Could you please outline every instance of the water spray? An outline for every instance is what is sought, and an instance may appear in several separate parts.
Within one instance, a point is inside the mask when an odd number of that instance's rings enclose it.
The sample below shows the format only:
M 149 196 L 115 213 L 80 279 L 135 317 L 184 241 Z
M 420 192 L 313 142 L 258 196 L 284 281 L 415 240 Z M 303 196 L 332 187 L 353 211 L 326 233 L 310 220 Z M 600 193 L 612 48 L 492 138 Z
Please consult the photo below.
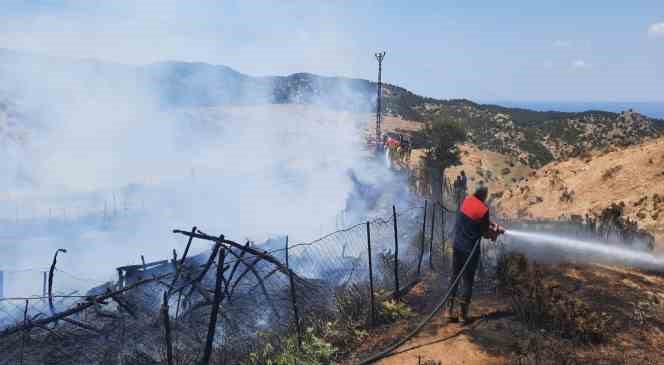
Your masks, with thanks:
M 655 266 L 660 268 L 664 268 L 664 257 L 658 257 L 646 252 L 639 251 L 624 247 L 620 247 L 596 241 L 584 240 L 559 236 L 551 233 L 540 233 L 515 230 L 504 230 L 505 235 L 521 241 L 536 245 L 553 245 L 565 250 L 569 250 L 594 255 L 601 256 L 612 261 L 619 261 L 633 264 L 639 266 Z

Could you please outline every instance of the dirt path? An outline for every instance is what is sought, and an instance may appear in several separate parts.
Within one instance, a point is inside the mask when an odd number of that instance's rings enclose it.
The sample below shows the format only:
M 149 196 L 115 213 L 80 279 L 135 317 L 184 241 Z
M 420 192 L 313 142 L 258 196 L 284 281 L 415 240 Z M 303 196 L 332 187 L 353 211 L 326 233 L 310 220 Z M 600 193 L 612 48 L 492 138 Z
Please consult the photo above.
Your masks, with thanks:
M 447 324 L 438 319 L 432 323 L 431 329 L 417 336 L 396 351 L 394 355 L 379 362 L 379 364 L 391 365 L 404 364 L 417 364 L 426 361 L 439 361 L 443 364 L 466 364 L 471 365 L 478 364 L 500 364 L 506 361 L 505 357 L 497 354 L 493 354 L 485 350 L 477 341 L 478 337 L 484 336 L 486 342 L 499 342 L 503 340 L 481 327 L 486 326 L 486 322 L 480 322 L 464 328 L 456 324 Z
M 442 364 L 465 364 L 469 365 L 490 364 L 505 364 L 507 357 L 502 353 L 507 349 L 511 348 L 513 341 L 507 334 L 505 322 L 509 316 L 505 310 L 505 306 L 493 296 L 485 296 L 476 299 L 471 310 L 471 315 L 474 319 L 472 323 L 466 326 L 462 326 L 457 323 L 449 323 L 442 313 L 438 315 L 416 336 L 398 349 L 389 357 L 377 363 L 388 365 L 425 363 L 425 361 L 438 361 Z

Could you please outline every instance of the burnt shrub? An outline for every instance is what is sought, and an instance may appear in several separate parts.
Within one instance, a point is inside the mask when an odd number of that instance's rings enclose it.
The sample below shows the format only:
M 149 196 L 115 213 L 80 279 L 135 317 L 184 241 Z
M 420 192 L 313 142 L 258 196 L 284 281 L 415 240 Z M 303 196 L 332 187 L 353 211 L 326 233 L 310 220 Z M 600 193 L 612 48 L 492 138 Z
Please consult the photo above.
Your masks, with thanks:
M 608 318 L 591 310 L 584 301 L 563 290 L 554 280 L 547 280 L 547 267 L 536 263 L 530 263 L 523 254 L 507 254 L 499 258 L 497 270 L 498 289 L 509 298 L 511 307 L 519 319 L 530 329 L 542 329 L 552 332 L 560 337 L 582 343 L 598 343 L 604 341 L 608 332 Z

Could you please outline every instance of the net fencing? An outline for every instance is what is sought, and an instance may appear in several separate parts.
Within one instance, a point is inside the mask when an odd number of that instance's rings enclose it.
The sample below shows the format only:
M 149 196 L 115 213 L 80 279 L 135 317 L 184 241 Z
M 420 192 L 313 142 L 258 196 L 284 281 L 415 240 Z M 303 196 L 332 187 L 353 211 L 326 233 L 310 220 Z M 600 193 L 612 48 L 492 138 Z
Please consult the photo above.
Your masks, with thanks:
M 310 242 L 289 242 L 287 236 L 273 238 L 260 245 L 234 242 L 222 236 L 211 236 L 197 229 L 173 231 L 191 244 L 192 240 L 207 240 L 214 244 L 212 250 L 192 256 L 118 268 L 118 281 L 95 287 L 82 296 L 56 290 L 39 298 L 4 298 L 0 302 L 0 364 L 139 364 L 244 363 L 268 347 L 274 349 L 297 345 L 310 327 L 320 323 L 340 321 L 370 325 L 380 320 L 382 302 L 401 297 L 423 277 L 434 272 L 443 279 L 451 277 L 452 255 L 451 240 L 455 211 L 439 204 L 427 204 L 400 210 L 394 208 L 391 214 L 337 231 Z M 497 246 L 488 245 L 483 251 L 476 290 L 489 291 L 494 289 L 491 272 Z

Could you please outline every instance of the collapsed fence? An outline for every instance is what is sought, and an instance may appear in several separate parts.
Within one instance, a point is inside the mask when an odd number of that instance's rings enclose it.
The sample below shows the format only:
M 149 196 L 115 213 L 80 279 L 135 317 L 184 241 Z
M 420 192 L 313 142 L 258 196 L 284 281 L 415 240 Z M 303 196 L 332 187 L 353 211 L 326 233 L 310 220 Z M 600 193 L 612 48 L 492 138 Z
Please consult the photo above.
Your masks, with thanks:
M 423 206 L 399 210 L 393 207 L 392 214 L 337 231 L 310 242 L 290 242 L 288 236 L 275 237 L 259 245 L 235 242 L 221 235 L 210 235 L 195 227 L 190 230 L 174 230 L 188 242 L 181 256 L 174 250 L 171 259 L 118 268 L 118 280 L 93 288 L 84 295 L 71 292 L 54 292 L 51 285 L 62 271 L 52 262 L 42 297 L 0 299 L 0 364 L 121 364 L 262 363 L 251 358 L 269 346 L 274 352 L 293 345 L 298 352 L 309 329 L 317 323 L 343 320 L 362 324 L 366 328 L 381 323 L 381 306 L 386 301 L 399 298 L 430 272 L 447 284 L 451 279 L 451 237 L 455 211 L 444 206 L 425 202 Z M 495 291 L 494 270 L 502 245 L 483 245 L 475 292 Z M 565 226 L 574 235 L 605 235 L 607 230 L 593 225 L 552 222 L 526 222 L 531 227 Z M 189 250 L 194 240 L 211 244 L 210 250 L 198 255 L 190 255 Z M 509 222 L 511 227 L 524 222 Z
M 47 297 L 6 300 L 0 302 L 6 320 L 0 329 L 0 364 L 141 364 L 238 363 L 246 361 L 268 343 L 277 349 L 294 340 L 300 343 L 308 327 L 318 321 L 351 320 L 371 325 L 379 321 L 381 303 L 386 300 L 397 299 L 429 272 L 450 273 L 451 249 L 448 242 L 455 213 L 439 204 L 426 205 L 399 211 L 394 207 L 391 215 L 346 228 L 307 243 L 289 242 L 287 236 L 273 238 L 258 246 L 250 242 L 241 244 L 220 236 L 210 235 L 196 228 L 173 231 L 187 240 L 187 246 L 180 258 L 174 249 L 172 260 L 118 268 L 118 280 L 93 289 L 86 296 L 80 297 L 49 291 Z M 188 251 L 194 240 L 204 240 L 211 244 L 211 251 L 190 257 Z M 50 272 L 49 283 L 56 279 L 57 269 Z

